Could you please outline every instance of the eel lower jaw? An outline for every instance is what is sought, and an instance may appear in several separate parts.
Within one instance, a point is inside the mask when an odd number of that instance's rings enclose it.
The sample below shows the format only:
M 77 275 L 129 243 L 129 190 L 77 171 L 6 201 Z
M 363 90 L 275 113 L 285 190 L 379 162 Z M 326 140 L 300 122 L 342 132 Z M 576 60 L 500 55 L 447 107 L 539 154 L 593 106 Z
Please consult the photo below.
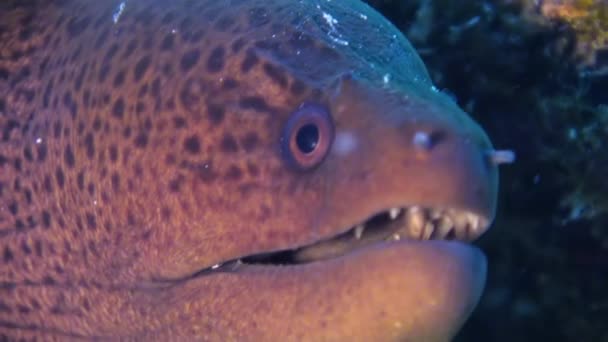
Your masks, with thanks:
M 394 207 L 371 216 L 366 220 L 335 236 L 307 245 L 291 249 L 245 256 L 214 265 L 199 272 L 199 275 L 212 273 L 237 271 L 243 267 L 250 265 L 277 266 L 293 266 L 340 257 L 354 251 L 378 244 L 388 244 L 403 240 L 409 241 L 440 240 L 471 242 L 483 234 L 489 227 L 490 219 L 469 211 L 450 208 L 446 209 L 430 208 L 417 205 L 403 207 Z

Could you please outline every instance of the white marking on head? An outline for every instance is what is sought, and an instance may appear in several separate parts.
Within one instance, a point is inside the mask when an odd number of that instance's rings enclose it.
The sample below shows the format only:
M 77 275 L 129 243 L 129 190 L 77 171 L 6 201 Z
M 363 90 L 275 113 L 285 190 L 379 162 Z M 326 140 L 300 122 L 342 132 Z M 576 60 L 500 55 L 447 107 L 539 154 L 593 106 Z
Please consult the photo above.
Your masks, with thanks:
M 331 14 L 328 13 L 323 11 L 322 16 L 329 28 L 328 36 L 332 39 L 332 41 L 339 45 L 348 46 L 349 44 L 348 40 L 343 39 L 341 34 L 338 31 L 336 25 L 338 24 L 338 20 L 334 18 Z M 317 8 L 320 9 L 320 5 L 317 5 Z
M 333 144 L 333 149 L 335 153 L 341 156 L 345 156 L 353 152 L 357 147 L 358 143 L 357 139 L 353 133 L 349 132 L 341 132 L 336 134 L 335 140 Z
M 431 147 L 432 144 L 430 135 L 427 132 L 419 131 L 414 134 L 414 135 L 412 139 L 412 143 L 413 143 L 415 147 L 425 150 L 429 150 L 432 146 Z
M 383 82 L 385 85 L 389 83 L 391 78 L 391 74 L 387 73 L 383 76 Z
M 116 24 L 120 18 L 126 6 L 126 1 L 122 1 L 124 2 L 121 2 L 117 9 L 114 13 L 113 16 L 113 20 L 114 24 Z
M 488 156 L 492 164 L 497 166 L 501 164 L 510 164 L 514 162 L 516 158 L 515 153 L 514 151 L 510 150 L 493 150 L 488 152 Z

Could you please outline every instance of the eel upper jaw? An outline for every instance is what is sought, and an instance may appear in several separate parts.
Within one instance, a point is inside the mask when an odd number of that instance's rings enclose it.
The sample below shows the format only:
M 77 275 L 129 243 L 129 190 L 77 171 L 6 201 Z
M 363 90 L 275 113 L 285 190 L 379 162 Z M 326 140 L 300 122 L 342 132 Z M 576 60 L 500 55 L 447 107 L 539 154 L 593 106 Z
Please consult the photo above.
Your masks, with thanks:
M 470 211 L 452 208 L 434 208 L 417 205 L 392 207 L 374 214 L 345 229 L 340 233 L 331 237 L 322 239 L 314 243 L 284 250 L 258 253 L 244 256 L 216 264 L 197 273 L 197 275 L 205 275 L 217 272 L 233 272 L 249 265 L 262 265 L 266 267 L 280 266 L 296 266 L 302 264 L 321 261 L 343 256 L 353 251 L 379 244 L 386 244 L 402 240 L 414 241 L 435 240 L 451 240 L 465 242 L 471 242 L 483 234 L 488 228 L 491 222 L 490 218 Z

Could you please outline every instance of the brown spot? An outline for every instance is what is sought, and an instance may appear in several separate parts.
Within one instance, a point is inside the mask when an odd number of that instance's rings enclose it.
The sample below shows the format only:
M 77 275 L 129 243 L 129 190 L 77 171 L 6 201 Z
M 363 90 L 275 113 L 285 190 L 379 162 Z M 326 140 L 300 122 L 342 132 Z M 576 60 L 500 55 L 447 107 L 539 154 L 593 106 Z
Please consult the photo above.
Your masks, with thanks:
M 25 225 L 23 221 L 19 219 L 18 219 L 16 220 L 15 221 L 15 229 L 18 231 L 22 231 L 25 227 Z
M 127 222 L 129 225 L 130 226 L 134 226 L 137 222 L 135 216 L 131 210 L 128 210 L 127 213 Z
M 175 18 L 175 13 L 173 12 L 169 12 L 165 14 L 161 20 L 161 23 L 164 24 L 168 24 L 172 22 Z
M 14 120 L 8 120 L 5 125 L 5 126 L 2 131 L 2 139 L 3 141 L 7 141 L 10 139 L 12 131 L 17 129 L 20 125 L 18 121 Z
M 42 142 L 41 143 L 37 145 L 37 150 L 38 162 L 43 162 L 46 160 L 47 154 L 47 147 L 46 143 Z
M 109 29 L 105 29 L 98 37 L 95 43 L 95 49 L 100 49 L 106 42 L 109 35 L 110 30 Z
M 14 216 L 16 216 L 18 212 L 18 206 L 17 202 L 12 202 L 8 204 L 9 212 Z
M 56 283 L 55 279 L 48 275 L 44 277 L 42 281 L 44 285 L 51 285 L 51 286 L 56 284 Z
M 220 146 L 222 151 L 228 153 L 236 153 L 238 150 L 238 146 L 236 141 L 233 136 L 227 133 L 228 134 L 225 134 L 221 142 Z
M 134 80 L 135 82 L 139 82 L 147 71 L 151 61 L 151 59 L 149 55 L 143 57 L 139 60 L 135 66 L 134 71 Z
M 46 210 L 42 212 L 42 218 L 43 226 L 46 228 L 50 228 L 51 222 L 51 217 L 48 211 L 47 212 Z
M 113 82 L 114 87 L 118 87 L 122 85 L 124 83 L 125 77 L 125 72 L 124 70 L 120 70 L 116 75 Z
M 223 69 L 225 62 L 225 49 L 223 46 L 219 46 L 214 48 L 211 53 L 207 61 L 207 71 L 211 73 L 215 73 L 219 72 Z
M 274 65 L 273 65 L 269 63 L 265 63 L 263 67 L 263 69 L 266 75 L 275 83 L 282 88 L 286 88 L 288 84 L 287 75 L 286 77 L 285 72 L 280 69 Z
M 122 119 L 124 115 L 125 105 L 123 98 L 122 97 L 118 99 L 117 99 L 114 104 L 112 110 L 112 115 L 117 118 L 120 119 Z
M 179 176 L 174 179 L 171 180 L 168 185 L 170 191 L 175 193 L 180 192 L 181 185 L 183 181 L 183 177 Z
M 20 314 L 28 314 L 32 311 L 31 310 L 29 307 L 22 305 L 17 305 L 17 308 Z
M 113 43 L 110 47 L 108 51 L 104 57 L 104 61 L 107 62 L 108 62 L 115 56 L 119 49 L 119 45 L 117 43 Z
M 251 163 L 247 163 L 247 167 L 249 174 L 253 177 L 257 177 L 259 174 L 259 169 L 255 164 Z
M 175 102 L 174 98 L 169 98 L 166 102 L 165 107 L 166 105 L 166 109 L 170 110 L 168 111 L 173 111 L 175 108 Z
M 98 78 L 98 82 L 100 83 L 104 83 L 107 78 L 107 77 L 110 72 L 111 68 L 109 64 L 107 63 L 103 65 L 102 66 L 99 71 Z
M 174 165 L 177 161 L 176 156 L 174 154 L 170 153 L 168 153 L 165 158 L 165 163 L 168 165 Z
M 293 48 L 303 50 L 305 51 L 309 49 L 313 48 L 315 40 L 309 35 L 300 31 L 295 31 L 291 36 L 288 42 Z
M 13 312 L 12 308 L 2 301 L 0 301 L 0 312 L 3 313 L 10 314 Z M 10 341 L 9 337 L 7 335 L 1 334 L 0 335 L 0 340 L 3 341 Z
M 188 152 L 192 154 L 196 154 L 200 152 L 201 148 L 200 143 L 200 141 L 197 135 L 192 135 L 184 140 L 184 149 Z
M 68 23 L 66 27 L 68 33 L 71 38 L 74 38 L 81 34 L 90 24 L 91 20 L 89 17 L 73 17 Z
M 86 63 L 81 67 L 81 68 L 77 77 L 74 84 L 74 87 L 76 91 L 80 91 L 80 90 L 82 87 L 86 73 L 88 67 Z
M 56 139 L 60 137 L 62 129 L 62 122 L 60 121 L 56 121 L 53 125 L 53 130 L 54 138 Z
M 301 95 L 305 92 L 306 88 L 306 85 L 302 82 L 298 80 L 296 80 L 291 84 L 290 88 L 290 92 L 295 96 L 299 96 Z
M 242 109 L 246 109 L 261 112 L 267 112 L 271 110 L 264 98 L 257 96 L 248 96 L 240 99 L 239 105 Z
M 79 190 L 83 191 L 85 186 L 84 171 L 79 171 L 77 175 L 77 183 Z
M 258 64 L 259 60 L 259 59 L 256 54 L 253 50 L 247 50 L 245 57 L 242 62 L 241 65 L 241 70 L 243 73 L 247 73 L 251 70 Z
M 12 251 L 9 246 L 5 246 L 4 249 L 3 256 L 3 260 L 6 264 L 7 263 L 13 260 L 14 256 Z
M 207 103 L 207 106 L 208 118 L 212 125 L 219 125 L 223 120 L 225 115 L 225 111 L 224 107 L 218 104 L 211 103 Z
M 185 118 L 180 116 L 175 116 L 173 119 L 173 123 L 175 128 L 178 129 L 184 128 L 187 126 L 187 122 Z
M 231 46 L 232 52 L 235 53 L 235 54 L 240 52 L 245 45 L 246 43 L 245 39 L 241 37 L 234 41 Z
M 165 36 L 160 46 L 162 51 L 168 51 L 172 49 L 174 44 L 174 34 L 169 34 Z
M 53 191 L 53 187 L 52 183 L 51 176 L 47 174 L 44 178 L 43 185 L 44 188 L 47 193 L 52 193 Z
M 185 72 L 189 71 L 192 67 L 198 63 L 200 56 L 200 50 L 198 49 L 192 49 L 194 50 L 187 51 L 182 57 L 180 63 L 181 68 L 183 72 Z
M 183 36 L 184 40 L 193 44 L 200 42 L 204 35 L 204 31 L 200 29 L 199 29 L 195 31 L 187 31 L 183 33 Z
M 75 165 L 75 157 L 72 148 L 70 144 L 67 144 L 64 151 L 64 161 L 67 166 L 71 168 L 73 168 Z
M 14 166 L 13 164 L 14 169 L 18 172 L 21 172 L 22 170 L 22 162 L 20 158 L 16 158 L 14 161 Z
M 65 183 L 65 175 L 63 171 L 59 166 L 56 170 L 55 176 L 56 176 L 57 185 L 62 189 Z
M 89 108 L 91 103 L 91 94 L 89 90 L 87 89 L 83 92 L 82 101 L 85 108 Z
M 138 101 L 135 109 L 137 114 L 141 114 L 145 111 L 146 107 L 144 102 Z
M 33 33 L 33 30 L 30 28 L 25 28 L 21 30 L 18 35 L 18 39 L 23 42 L 28 41 L 31 37 Z
M 109 157 L 111 162 L 116 162 L 118 159 L 118 149 L 116 145 L 112 144 L 109 148 Z
M 188 17 L 185 17 L 179 24 L 179 31 L 183 33 L 183 32 L 187 32 L 190 31 L 192 24 L 192 19 Z
M 40 240 L 36 239 L 34 242 L 34 250 L 37 256 L 38 257 L 42 257 L 42 243 Z
M 251 28 L 255 28 L 268 24 L 270 21 L 270 16 L 267 9 L 263 7 L 257 7 L 250 9 L 248 12 L 248 18 L 249 24 Z
M 31 248 L 28 244 L 26 240 L 23 240 L 21 244 L 21 248 L 23 252 L 27 255 L 31 254 L 32 252 Z
M 148 83 L 145 83 L 139 88 L 138 97 L 143 97 L 148 93 L 149 87 Z
M 51 95 L 54 83 L 54 79 L 51 78 L 47 84 L 43 94 L 43 107 L 46 108 L 50 105 Z
M 226 32 L 234 25 L 235 21 L 234 17 L 228 16 L 223 16 L 225 17 L 221 17 L 215 24 L 215 28 L 219 31 L 222 32 Z
M 136 147 L 139 148 L 144 148 L 146 147 L 148 142 L 148 138 L 147 134 L 143 133 L 141 133 L 137 135 L 134 142 Z
M 113 172 L 111 176 L 111 182 L 114 192 L 118 192 L 120 189 L 120 177 L 118 173 L 117 172 Z
M 95 154 L 95 150 L 93 134 L 92 133 L 88 133 L 85 137 L 84 142 L 85 147 L 87 156 L 89 159 L 93 159 Z
M 24 149 L 23 154 L 25 159 L 29 162 L 33 161 L 33 154 L 31 148 L 31 146 L 27 145 Z
M 102 126 L 102 122 L 99 116 L 96 116 L 93 122 L 92 126 L 93 130 L 97 132 L 101 130 Z
M 233 78 L 228 77 L 224 79 L 224 80 L 222 83 L 222 89 L 227 90 L 231 90 L 239 87 L 239 82 Z
M 225 175 L 225 179 L 229 180 L 230 181 L 237 181 L 242 178 L 242 173 L 241 169 L 234 165 L 232 165 L 228 170 Z
M 95 216 L 91 213 L 87 212 L 86 215 L 86 219 L 88 227 L 92 230 L 96 230 L 97 226 L 97 224 Z
M 171 217 L 171 210 L 167 207 L 165 206 L 161 208 L 161 217 L 164 221 L 168 221 Z
M 259 138 L 257 134 L 258 133 L 251 131 L 253 132 L 248 132 L 243 139 L 241 143 L 245 151 L 249 153 L 253 151 L 257 146 L 259 142 Z
M 138 43 L 136 39 L 132 39 L 128 44 L 123 55 L 123 58 L 128 58 L 134 52 L 136 48 Z

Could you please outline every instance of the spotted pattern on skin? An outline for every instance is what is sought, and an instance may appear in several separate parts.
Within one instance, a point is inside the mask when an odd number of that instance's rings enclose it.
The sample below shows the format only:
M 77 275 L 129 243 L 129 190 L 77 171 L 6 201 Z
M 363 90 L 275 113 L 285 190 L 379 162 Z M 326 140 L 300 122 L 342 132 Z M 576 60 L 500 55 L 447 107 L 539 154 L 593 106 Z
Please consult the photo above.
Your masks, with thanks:
M 114 8 L 106 6 L 101 13 L 90 12 L 82 3 L 68 1 L 66 7 L 15 2 L 0 13 L 9 30 L 0 30 L 3 57 L 0 64 L 0 112 L 0 209 L 0 280 L 8 294 L 0 303 L 0 319 L 27 323 L 41 327 L 57 322 L 55 333 L 69 333 L 56 317 L 74 316 L 77 322 L 75 336 L 86 335 L 85 322 L 95 303 L 108 303 L 117 298 L 106 294 L 115 288 L 134 286 L 134 281 L 154 272 L 138 260 L 144 258 L 136 248 L 129 247 L 160 232 L 153 226 L 169 222 L 179 227 L 188 218 L 205 216 L 194 212 L 196 207 L 233 206 L 236 199 L 204 197 L 191 192 L 217 191 L 217 185 L 242 189 L 242 196 L 249 196 L 251 187 L 262 186 L 263 173 L 283 174 L 282 164 L 257 163 L 271 141 L 262 132 L 280 127 L 279 113 L 285 115 L 303 99 L 320 96 L 259 53 L 265 42 L 247 37 L 252 28 L 262 34 L 272 21 L 270 11 L 253 1 L 247 10 L 222 12 L 229 7 L 211 5 L 214 1 L 202 1 L 192 7 L 189 1 L 163 5 L 131 2 L 114 27 L 107 24 Z M 253 221 L 270 214 L 267 203 L 248 213 Z M 153 196 L 167 199 L 156 207 L 144 206 L 140 199 Z M 193 19 L 196 12 L 214 19 L 201 28 Z M 102 251 L 118 251 L 119 258 Z M 238 130 L 237 125 L 247 126 L 247 131 Z

